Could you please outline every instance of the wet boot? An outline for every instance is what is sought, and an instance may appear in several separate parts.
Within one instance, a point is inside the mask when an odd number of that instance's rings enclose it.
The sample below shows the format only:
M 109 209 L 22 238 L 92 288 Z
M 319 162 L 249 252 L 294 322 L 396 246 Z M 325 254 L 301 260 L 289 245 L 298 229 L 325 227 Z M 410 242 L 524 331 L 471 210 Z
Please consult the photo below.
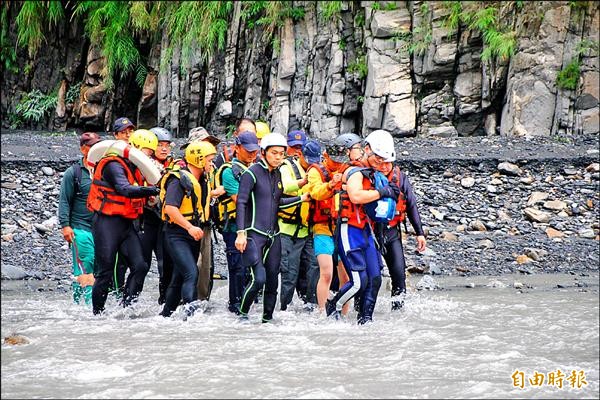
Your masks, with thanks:
M 330 300 L 327 300 L 325 305 L 326 315 L 331 318 L 337 320 L 341 319 L 341 312 L 337 310 L 336 305 L 336 301 L 337 303 L 337 296 Z

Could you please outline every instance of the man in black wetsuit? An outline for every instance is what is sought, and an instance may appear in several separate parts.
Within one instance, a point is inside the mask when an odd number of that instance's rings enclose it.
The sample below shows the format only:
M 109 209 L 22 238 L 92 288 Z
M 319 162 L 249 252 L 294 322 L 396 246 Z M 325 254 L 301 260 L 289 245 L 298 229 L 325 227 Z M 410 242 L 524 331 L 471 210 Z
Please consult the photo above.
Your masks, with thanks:
M 240 262 L 243 267 L 251 268 L 252 279 L 245 288 L 240 309 L 240 320 L 247 320 L 250 307 L 264 285 L 264 307 L 262 321 L 267 322 L 272 321 L 277 295 L 278 277 L 281 258 L 281 247 L 278 224 L 278 213 L 279 209 L 293 206 L 309 199 L 308 194 L 292 197 L 282 198 L 283 192 L 279 168 L 285 156 L 287 141 L 281 134 L 271 133 L 263 138 L 260 145 L 262 154 L 262 159 L 248 168 L 241 176 L 236 205 L 236 223 L 238 228 L 235 243 L 236 248 L 242 253 Z

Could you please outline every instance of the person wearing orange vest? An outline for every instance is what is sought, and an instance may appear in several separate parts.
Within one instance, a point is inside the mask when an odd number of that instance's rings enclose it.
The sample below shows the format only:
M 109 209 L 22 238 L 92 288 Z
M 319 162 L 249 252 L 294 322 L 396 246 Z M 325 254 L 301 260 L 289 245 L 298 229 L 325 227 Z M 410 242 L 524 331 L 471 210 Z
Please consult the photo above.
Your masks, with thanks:
M 342 182 L 346 187 L 340 194 L 340 205 L 337 213 L 340 220 L 337 241 L 339 254 L 350 278 L 350 282 L 343 286 L 333 299 L 326 302 L 326 310 L 328 315 L 338 319 L 343 305 L 356 295 L 360 293 L 361 299 L 358 316 L 358 323 L 363 324 L 371 322 L 379 289 L 381 284 L 381 271 L 382 263 L 381 256 L 376 246 L 372 228 L 370 224 L 365 205 L 386 197 L 397 198 L 401 189 L 392 183 L 380 189 L 375 189 L 374 184 L 369 177 L 369 173 L 385 162 L 395 161 L 395 153 L 393 139 L 389 136 L 390 141 L 384 141 L 385 146 L 376 145 L 380 153 L 375 153 L 372 149 L 373 145 L 369 135 L 365 140 L 365 154 L 362 160 L 344 171 Z
M 308 140 L 302 150 L 305 158 L 310 164 L 306 172 L 307 182 L 305 190 L 311 196 L 309 211 L 309 227 L 313 234 L 314 250 L 320 270 L 320 274 L 316 289 L 317 301 L 320 311 L 324 313 L 326 301 L 328 298 L 333 276 L 334 263 L 337 271 L 342 286 L 349 280 L 341 262 L 337 262 L 338 257 L 334 255 L 335 248 L 333 236 L 334 224 L 332 217 L 334 205 L 334 193 L 341 188 L 341 175 L 342 164 L 334 162 L 325 152 L 324 162 L 320 162 L 322 153 L 320 144 L 314 140 Z M 342 309 L 344 316 L 348 311 L 347 303 Z
M 116 155 L 107 155 L 97 163 L 87 201 L 88 209 L 95 212 L 93 227 L 93 233 L 97 266 L 97 275 L 92 291 L 93 314 L 103 313 L 113 274 L 117 252 L 123 255 L 131 271 L 124 288 L 122 305 L 127 306 L 136 300 L 143 287 L 145 277 L 149 268 L 144 259 L 140 240 L 134 226 L 134 221 L 142 214 L 145 199 L 159 194 L 159 188 L 154 186 L 143 186 L 144 182 L 142 175 L 135 165 L 127 159 Z
M 416 250 L 422 253 L 426 248 L 426 241 L 417 205 L 416 197 L 413 190 L 408 177 L 400 170 L 399 166 L 395 166 L 391 163 L 385 163 L 382 167 L 382 171 L 386 174 L 388 181 L 393 183 L 400 188 L 400 193 L 397 199 L 395 218 L 383 226 L 383 241 L 384 249 L 383 256 L 388 267 L 391 279 L 391 294 L 392 298 L 391 305 L 391 310 L 398 310 L 402 308 L 404 303 L 403 297 L 406 292 L 406 285 L 405 260 L 402 242 L 401 231 L 401 223 L 408 218 L 416 234 L 417 245 Z

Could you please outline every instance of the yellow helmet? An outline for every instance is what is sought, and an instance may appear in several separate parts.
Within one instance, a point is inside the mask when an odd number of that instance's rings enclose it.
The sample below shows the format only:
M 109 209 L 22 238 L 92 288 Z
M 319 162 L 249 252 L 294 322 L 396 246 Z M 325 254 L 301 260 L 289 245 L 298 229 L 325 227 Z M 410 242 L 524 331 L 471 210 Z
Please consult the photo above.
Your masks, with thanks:
M 185 150 L 185 159 L 187 163 L 194 166 L 198 168 L 204 168 L 204 160 L 206 156 L 212 155 L 217 153 L 216 149 L 214 145 L 207 141 L 194 141 L 187 146 Z
M 265 136 L 270 133 L 270 129 L 268 124 L 262 121 L 258 121 L 255 123 L 256 127 L 256 135 L 258 139 L 262 139 Z
M 129 138 L 129 143 L 140 150 L 144 148 L 148 148 L 152 150 L 152 151 L 156 151 L 158 144 L 158 138 L 154 133 L 149 130 L 143 129 L 138 129 L 133 132 Z

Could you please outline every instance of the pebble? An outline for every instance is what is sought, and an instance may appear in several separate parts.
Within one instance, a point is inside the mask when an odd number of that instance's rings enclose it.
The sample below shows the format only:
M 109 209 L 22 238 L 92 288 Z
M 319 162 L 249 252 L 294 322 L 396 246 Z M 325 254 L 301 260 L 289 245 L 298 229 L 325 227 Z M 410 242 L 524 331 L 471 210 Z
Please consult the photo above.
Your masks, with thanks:
M 51 176 L 54 175 L 54 170 L 51 168 L 46 166 L 41 168 L 42 173 L 47 176 Z

